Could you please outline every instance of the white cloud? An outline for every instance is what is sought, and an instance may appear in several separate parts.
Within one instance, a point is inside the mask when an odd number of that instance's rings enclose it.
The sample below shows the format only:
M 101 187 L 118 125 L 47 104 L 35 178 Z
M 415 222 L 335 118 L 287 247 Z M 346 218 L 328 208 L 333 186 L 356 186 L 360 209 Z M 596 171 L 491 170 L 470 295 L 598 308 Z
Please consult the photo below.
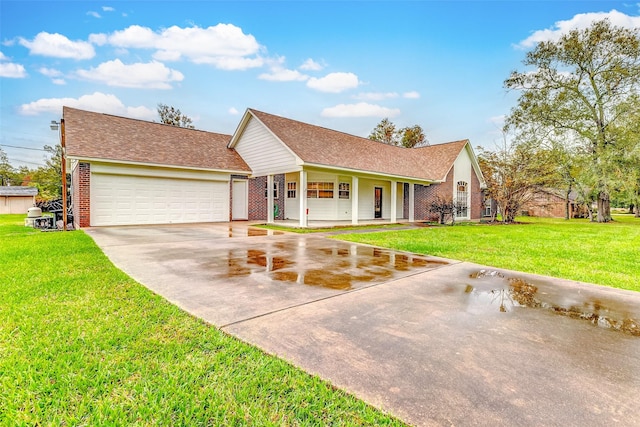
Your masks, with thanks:
M 504 115 L 493 116 L 487 119 L 489 120 L 486 120 L 490 123 L 495 125 L 501 128 L 504 124 L 505 120 L 505 115 L 503 114 Z
M 9 60 L 9 57 L 5 56 L 0 50 L 0 61 L 5 61 Z
M 41 67 L 38 71 L 42 74 L 48 77 L 58 77 L 62 76 L 62 72 L 56 69 L 51 68 Z
M 368 92 L 364 93 L 361 93 L 354 96 L 352 98 L 367 101 L 380 101 L 380 100 L 396 98 L 399 96 L 397 92 Z
M 86 14 L 95 18 L 101 18 L 101 16 L 98 12 L 92 11 L 88 11 Z
M 56 85 L 66 85 L 66 81 L 63 79 L 52 79 L 52 83 Z
M 81 78 L 86 80 L 103 83 L 112 86 L 134 88 L 159 89 L 168 89 L 172 88 L 171 83 L 181 81 L 185 78 L 181 72 L 169 68 L 159 62 L 154 61 L 147 63 L 136 63 L 127 65 L 118 59 L 105 62 L 96 67 L 85 70 L 80 70 L 76 71 L 76 75 Z
M 392 109 L 369 103 L 362 102 L 355 104 L 340 104 L 333 107 L 323 109 L 321 113 L 322 117 L 377 117 L 381 118 L 388 117 L 394 117 L 400 114 L 400 109 Z
M 228 113 L 232 115 L 238 115 L 240 113 L 235 107 L 231 107 L 230 109 L 229 107 Z
M 79 98 L 43 98 L 28 104 L 21 105 L 19 112 L 24 115 L 37 115 L 43 113 L 51 113 L 61 115 L 63 106 L 72 107 L 97 112 L 112 114 L 147 120 L 153 120 L 158 113 L 154 110 L 143 106 L 133 107 L 126 107 L 115 95 L 96 92 L 90 95 L 84 95 Z
M 202 28 L 196 26 L 183 28 L 174 26 L 156 32 L 147 27 L 133 25 L 123 30 L 108 34 L 92 34 L 89 39 L 96 44 L 109 44 L 116 47 L 125 48 L 151 49 L 155 50 L 154 59 L 166 61 L 174 61 L 185 59 L 198 64 L 209 64 L 221 69 L 230 70 L 242 70 L 261 66 L 265 63 L 258 55 L 262 47 L 258 43 L 252 35 L 244 34 L 241 28 L 230 24 L 217 24 L 219 25 Z
M 324 67 L 323 66 L 312 59 L 308 58 L 300 67 L 301 70 L 312 71 L 318 71 L 323 69 Z
M 524 40 L 519 43 L 517 47 L 526 49 L 534 47 L 538 43 L 544 41 L 557 41 L 564 35 L 570 32 L 571 30 L 588 28 L 593 22 L 608 18 L 612 25 L 628 28 L 636 28 L 640 27 L 640 16 L 629 16 L 614 9 L 609 12 L 597 12 L 578 14 L 569 20 L 557 21 L 551 28 L 542 30 L 537 30 Z
M 410 99 L 419 99 L 420 97 L 420 93 L 416 91 L 411 91 L 403 93 L 403 98 Z
M 61 58 L 82 59 L 89 59 L 95 57 L 95 52 L 93 47 L 90 43 L 82 41 L 72 41 L 60 34 L 56 33 L 53 34 L 45 32 L 41 32 L 31 41 L 21 38 L 19 39 L 19 43 L 30 50 L 30 54 Z
M 108 6 L 103 6 L 102 9 L 103 11 L 108 12 L 114 12 L 115 10 L 115 8 Z
M 0 77 L 13 78 L 23 78 L 27 76 L 26 70 L 23 65 L 15 63 L 7 62 L 0 62 Z
M 339 93 L 349 89 L 356 88 L 360 83 L 357 76 L 352 73 L 337 72 L 339 73 L 331 73 L 321 78 L 310 78 L 307 83 L 307 86 L 318 91 L 334 93 Z
M 263 80 L 284 82 L 287 81 L 305 81 L 310 77 L 295 70 L 290 70 L 282 68 L 274 68 L 268 73 L 259 74 L 258 78 Z

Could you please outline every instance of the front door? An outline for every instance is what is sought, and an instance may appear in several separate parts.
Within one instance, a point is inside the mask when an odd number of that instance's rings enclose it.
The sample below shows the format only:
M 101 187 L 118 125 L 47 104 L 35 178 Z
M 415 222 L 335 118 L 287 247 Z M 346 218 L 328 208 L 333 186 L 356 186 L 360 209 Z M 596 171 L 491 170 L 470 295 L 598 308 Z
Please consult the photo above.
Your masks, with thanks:
M 380 187 L 374 187 L 374 218 L 378 219 L 383 217 L 382 216 L 382 190 L 384 190 Z

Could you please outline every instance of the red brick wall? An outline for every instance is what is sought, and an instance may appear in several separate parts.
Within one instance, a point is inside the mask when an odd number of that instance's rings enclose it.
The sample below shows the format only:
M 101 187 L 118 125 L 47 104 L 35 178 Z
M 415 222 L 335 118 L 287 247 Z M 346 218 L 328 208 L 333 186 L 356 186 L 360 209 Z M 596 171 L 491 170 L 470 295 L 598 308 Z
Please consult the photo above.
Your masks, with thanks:
M 442 197 L 451 198 L 453 193 L 453 169 L 451 169 L 444 183 L 438 184 L 434 184 L 430 186 L 415 185 L 414 212 L 414 217 L 416 221 L 434 221 L 438 220 L 437 214 L 429 212 L 429 206 L 434 199 L 439 195 Z
M 523 206 L 522 210 L 526 212 L 531 216 L 542 217 L 556 217 L 561 218 L 565 217 L 566 209 L 565 200 L 559 196 L 545 192 L 535 195 L 532 200 Z
M 248 186 L 249 197 L 248 210 L 248 214 L 249 220 L 260 221 L 267 221 L 267 199 L 265 196 L 265 188 L 268 177 L 264 176 L 250 179 Z M 278 216 L 274 219 L 281 220 L 285 218 L 284 205 L 286 195 L 285 192 L 285 174 L 274 175 L 274 181 L 278 187 L 278 198 L 274 200 L 274 205 L 278 205 Z
M 90 227 L 90 163 L 80 162 L 74 169 L 72 173 L 72 180 L 73 192 L 72 196 L 74 221 L 76 227 Z

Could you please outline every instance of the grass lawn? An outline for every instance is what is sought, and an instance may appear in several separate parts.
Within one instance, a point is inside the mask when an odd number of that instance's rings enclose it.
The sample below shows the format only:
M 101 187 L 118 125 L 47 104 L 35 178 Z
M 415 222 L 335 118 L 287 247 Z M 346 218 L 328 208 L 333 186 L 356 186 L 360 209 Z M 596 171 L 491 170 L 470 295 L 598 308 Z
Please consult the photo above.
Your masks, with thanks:
M 404 425 L 325 382 L 255 348 L 239 341 L 188 315 L 145 288 L 114 267 L 87 235 L 81 231 L 45 233 L 22 227 L 24 215 L 0 215 L 0 425 L 201 425 L 205 426 L 270 425 Z
M 640 219 L 627 215 L 615 215 L 615 222 L 605 224 L 591 223 L 585 220 L 575 220 L 532 218 L 518 218 L 523 224 L 507 225 L 462 224 L 452 227 L 448 226 L 358 234 L 338 235 L 339 239 L 430 255 L 478 263 L 491 266 L 587 282 L 619 288 L 640 291 Z

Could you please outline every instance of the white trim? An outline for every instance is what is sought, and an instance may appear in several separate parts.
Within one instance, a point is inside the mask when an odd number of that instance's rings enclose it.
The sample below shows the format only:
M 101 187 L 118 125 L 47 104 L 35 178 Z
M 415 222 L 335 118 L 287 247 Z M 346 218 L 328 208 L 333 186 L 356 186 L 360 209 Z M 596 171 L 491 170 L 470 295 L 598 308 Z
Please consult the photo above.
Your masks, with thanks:
M 321 171 L 337 173 L 346 173 L 350 176 L 355 176 L 356 173 L 359 177 L 364 177 L 368 179 L 380 179 L 388 181 L 393 179 L 397 181 L 418 183 L 427 186 L 434 184 L 437 184 L 445 182 L 444 180 L 426 180 L 414 177 L 386 174 L 378 172 L 332 166 L 310 163 L 304 163 L 304 169 L 308 170 L 311 169 L 320 169 Z
M 152 168 L 178 169 L 209 172 L 220 173 L 225 173 L 251 176 L 251 170 L 235 170 L 217 169 L 198 167 L 183 166 L 177 165 L 161 164 L 121 160 L 117 160 L 98 158 L 67 156 L 68 161 L 75 160 L 73 161 L 84 162 L 94 164 L 98 163 L 113 164 L 118 164 L 130 166 L 138 166 Z

